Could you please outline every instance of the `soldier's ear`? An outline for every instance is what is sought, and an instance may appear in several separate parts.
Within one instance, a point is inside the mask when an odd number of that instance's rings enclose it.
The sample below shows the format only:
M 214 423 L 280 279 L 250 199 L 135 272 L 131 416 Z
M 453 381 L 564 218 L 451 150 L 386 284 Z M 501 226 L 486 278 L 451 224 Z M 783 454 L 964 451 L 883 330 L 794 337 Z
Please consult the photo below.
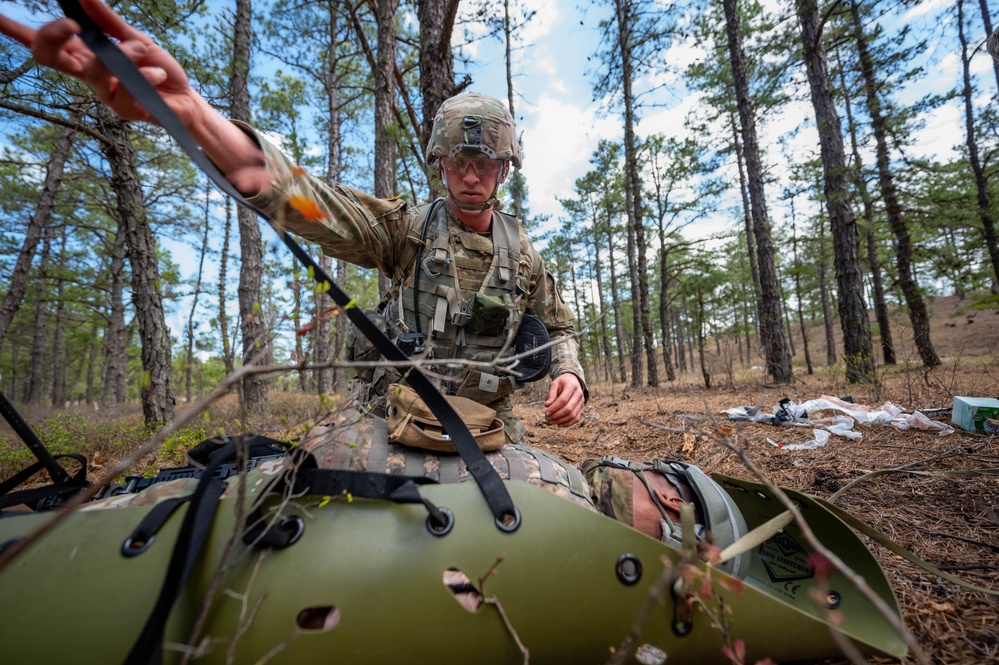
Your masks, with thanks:
M 509 174 L 510 168 L 510 161 L 504 161 L 503 166 L 500 171 L 499 184 L 504 183 L 507 178 Z

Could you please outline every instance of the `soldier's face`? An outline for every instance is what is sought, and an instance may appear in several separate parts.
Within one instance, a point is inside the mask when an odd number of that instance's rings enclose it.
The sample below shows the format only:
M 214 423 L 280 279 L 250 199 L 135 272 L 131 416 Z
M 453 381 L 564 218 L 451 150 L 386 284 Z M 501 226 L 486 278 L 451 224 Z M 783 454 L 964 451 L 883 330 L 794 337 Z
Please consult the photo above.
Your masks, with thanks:
M 657 539 L 662 538 L 661 514 L 638 475 L 633 475 L 634 510 L 635 528 L 640 531 Z M 684 502 L 679 492 L 666 478 L 656 473 L 647 473 L 646 476 L 657 497 L 666 510 L 671 520 L 675 523 L 680 523 L 679 509 Z
M 479 156 L 467 157 L 462 155 L 452 158 L 444 158 L 443 163 L 442 174 L 452 195 L 461 201 L 471 203 L 484 203 L 505 179 L 505 170 L 501 161 L 486 158 Z

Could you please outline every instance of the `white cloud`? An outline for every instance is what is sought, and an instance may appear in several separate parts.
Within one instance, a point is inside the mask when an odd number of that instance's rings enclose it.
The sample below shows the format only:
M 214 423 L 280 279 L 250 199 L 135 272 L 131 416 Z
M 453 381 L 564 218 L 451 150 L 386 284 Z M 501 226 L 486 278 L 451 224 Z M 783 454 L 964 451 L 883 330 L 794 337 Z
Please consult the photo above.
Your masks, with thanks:
M 554 26 L 558 25 L 563 18 L 556 3 L 551 0 L 524 0 L 520 4 L 525 13 L 532 11 L 536 12 L 524 27 L 520 35 L 520 39 L 523 44 L 532 44 L 549 34 Z
M 907 12 L 902 17 L 902 22 L 909 22 L 914 20 L 947 8 L 953 6 L 953 0 L 923 0 L 916 4 Z
M 946 161 L 957 159 L 961 156 L 954 146 L 963 141 L 963 135 L 960 128 L 964 127 L 962 111 L 956 106 L 952 104 L 948 104 L 932 111 L 925 116 L 925 126 L 920 130 L 914 133 L 912 143 L 915 154 L 922 157 Z
M 525 155 L 523 172 L 529 187 L 530 208 L 533 214 L 549 214 L 556 217 L 563 212 L 555 196 L 571 196 L 574 181 L 590 169 L 589 159 L 601 138 L 619 140 L 621 132 L 621 123 L 617 117 L 597 118 L 593 106 L 583 106 L 543 92 L 537 104 L 523 109 L 525 118 L 523 125 Z

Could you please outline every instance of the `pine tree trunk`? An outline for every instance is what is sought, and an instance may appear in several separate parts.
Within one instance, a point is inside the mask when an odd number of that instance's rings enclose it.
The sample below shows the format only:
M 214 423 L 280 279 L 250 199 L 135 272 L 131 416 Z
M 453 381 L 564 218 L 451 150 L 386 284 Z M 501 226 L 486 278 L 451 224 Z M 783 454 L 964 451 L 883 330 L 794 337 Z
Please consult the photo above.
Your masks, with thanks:
M 270 340 L 261 309 L 261 283 L 263 268 L 263 256 L 260 231 L 256 215 L 240 206 L 237 212 L 238 225 L 240 234 L 240 271 L 238 296 L 241 325 L 243 366 L 266 364 L 270 357 Z M 250 52 L 252 9 L 251 0 L 236 0 L 236 13 L 234 22 L 232 76 L 229 89 L 232 119 L 251 122 L 250 100 L 248 81 L 250 66 Z M 242 380 L 243 404 L 247 411 L 254 413 L 264 411 L 267 407 L 267 381 L 263 376 L 250 374 Z
M 744 230 L 748 254 L 753 291 L 753 301 L 758 303 L 760 296 L 760 281 L 756 250 L 753 235 L 753 229 L 749 198 L 743 164 L 744 156 L 738 136 L 738 129 L 734 117 L 730 112 L 729 116 L 733 135 L 733 143 L 739 175 L 740 191 L 743 209 Z M 745 333 L 746 363 L 748 365 L 751 354 L 751 332 L 747 322 Z M 754 328 L 758 329 L 758 322 L 754 321 Z
M 581 317 L 584 311 L 580 305 L 579 296 L 580 288 L 577 282 L 575 267 L 575 262 L 573 258 L 574 251 L 571 242 L 567 248 L 568 258 L 567 262 L 570 269 L 570 277 L 576 315 Z M 589 365 L 586 344 L 582 343 L 579 346 L 579 359 L 582 366 L 584 375 L 590 376 L 591 372 Z
M 101 407 L 108 407 L 123 403 L 126 397 L 126 366 L 127 362 L 126 349 L 124 290 L 125 255 L 126 251 L 125 234 L 124 229 L 117 229 L 111 248 L 110 279 L 108 323 L 104 333 L 103 342 L 105 357 L 102 375 L 102 385 L 99 403 Z
M 65 320 L 64 283 L 61 268 L 66 265 L 66 231 L 63 227 L 60 231 L 61 237 L 61 244 L 57 262 L 60 267 L 60 271 L 56 273 L 56 282 L 54 292 L 56 306 L 53 319 L 52 330 L 52 344 L 50 376 L 52 381 L 50 394 L 53 407 L 57 409 L 64 408 L 66 401 L 66 378 L 65 337 Z
M 970 164 L 974 175 L 979 215 L 982 225 L 984 238 L 993 269 L 993 293 L 999 293 L 999 246 L 993 217 L 987 179 L 985 172 L 981 163 L 974 127 L 972 91 L 967 40 L 964 33 L 963 14 L 963 0 L 957 0 L 959 37 L 962 50 L 963 87 L 962 94 L 965 103 L 966 143 L 968 147 Z M 993 59 L 993 64 L 999 67 L 999 62 Z M 987 17 L 987 13 L 983 5 L 983 15 Z M 996 75 L 999 77 L 999 68 Z
M 28 378 L 25 395 L 25 402 L 32 404 L 37 404 L 41 402 L 44 390 L 45 380 L 45 372 L 48 367 L 45 357 L 45 334 L 48 315 L 47 286 L 48 270 L 51 245 L 48 227 L 43 228 L 42 249 L 39 260 L 39 268 L 34 284 L 36 306 L 32 339 Z
M 800 270 L 797 247 L 797 239 L 795 230 L 796 226 L 794 211 L 793 199 L 791 205 L 792 233 L 792 248 L 793 252 L 795 292 L 797 303 L 797 311 L 800 331 L 802 336 L 803 351 L 808 375 L 814 375 L 814 370 L 810 355 L 807 332 L 803 310 L 803 296 L 801 287 Z
M 372 6 L 377 26 L 377 62 L 375 70 L 374 130 L 375 134 L 374 165 L 374 193 L 376 197 L 388 199 L 396 195 L 396 163 L 398 148 L 396 117 L 397 110 L 395 76 L 396 56 L 396 37 L 395 24 L 399 0 L 373 0 Z M 389 289 L 391 281 L 389 276 L 378 273 L 379 293 L 386 293 Z
M 645 236 L 642 215 L 642 187 L 638 172 L 638 159 L 636 146 L 634 100 L 632 89 L 634 74 L 632 59 L 632 6 L 630 0 L 614 0 L 618 27 L 618 54 L 621 60 L 621 74 L 625 115 L 624 119 L 625 175 L 625 200 L 629 239 L 628 252 L 633 304 L 633 327 L 632 385 L 638 387 L 642 382 L 644 370 L 648 371 L 648 386 L 658 386 L 658 374 L 650 316 Z M 641 353 L 644 347 L 647 368 L 643 368 Z
M 434 116 L 442 103 L 455 94 L 454 69 L 453 56 L 450 43 L 459 0 L 418 0 L 417 5 L 418 20 L 420 27 L 420 46 L 419 53 L 420 87 L 423 105 L 423 122 L 421 130 L 421 145 L 427 145 L 430 137 Z
M 704 343 L 705 339 L 704 332 L 704 319 L 705 317 L 704 294 L 698 290 L 697 295 L 697 320 L 696 324 L 697 332 L 697 346 L 704 385 L 706 389 L 711 389 L 711 376 L 706 366 L 705 358 Z
M 896 361 L 895 356 L 889 315 L 884 293 L 880 263 L 878 259 L 874 206 L 865 181 L 863 163 L 859 152 L 856 127 L 853 117 L 849 94 L 843 94 L 844 106 L 850 134 L 852 151 L 854 184 L 863 202 L 866 231 L 865 235 L 868 263 L 873 290 L 876 319 L 878 323 L 883 357 L 885 365 L 894 365 Z M 841 89 L 847 90 L 844 68 L 840 62 Z M 838 49 L 836 54 L 839 61 Z
M 670 283 L 669 274 L 669 258 L 666 249 L 666 240 L 664 216 L 660 213 L 658 227 L 660 247 L 660 283 L 659 306 L 660 328 L 662 339 L 662 353 L 666 375 L 669 382 L 675 381 L 675 369 L 671 360 L 670 349 L 671 344 L 669 330 L 668 308 L 670 300 L 668 289 Z
M 70 153 L 75 131 L 66 127 L 62 133 L 51 156 L 42 192 L 34 213 L 25 230 L 25 237 L 12 273 L 7 284 L 8 289 L 0 308 L 0 348 L 2 346 L 12 319 L 20 306 L 27 288 L 29 274 L 33 257 L 44 228 L 48 226 L 56 194 L 61 182 L 64 167 Z M 80 115 L 75 113 L 69 117 L 69 122 L 75 123 L 79 121 Z
M 121 232 L 125 233 L 131 272 L 131 285 L 132 299 L 139 330 L 143 373 L 140 390 L 145 424 L 152 429 L 171 423 L 175 401 L 171 386 L 172 371 L 170 337 L 159 287 L 160 281 L 155 239 L 148 222 L 134 155 L 134 138 L 125 122 L 106 107 L 100 104 L 98 112 L 109 141 L 102 145 L 102 151 L 109 164 L 111 172 L 111 186 L 116 196 L 116 212 Z
M 742 307 L 745 351 L 745 357 L 744 366 L 748 367 L 752 365 L 751 344 L 751 333 L 750 308 L 746 300 L 742 300 Z
M 302 367 L 308 360 L 304 346 L 302 336 L 296 333 L 302 328 L 302 315 L 303 309 L 302 288 L 307 288 L 302 281 L 302 274 L 296 265 L 292 277 L 293 305 L 292 318 L 295 331 L 295 346 L 296 362 L 300 363 L 300 368 L 297 373 L 298 375 L 299 391 L 305 393 L 310 391 L 308 372 Z
M 730 124 L 733 134 L 733 143 L 739 176 L 740 192 L 743 210 L 744 227 L 754 295 L 758 300 L 760 292 L 760 278 L 753 232 L 753 224 L 744 166 L 744 154 L 739 137 L 738 127 L 734 115 L 729 113 Z
M 880 188 L 889 224 L 896 238 L 896 260 L 899 286 L 904 293 L 911 323 L 913 327 L 913 338 L 924 364 L 928 368 L 937 367 L 941 362 L 931 342 L 928 312 L 919 287 L 912 273 L 912 248 L 907 226 L 903 216 L 890 166 L 887 141 L 887 124 L 881 109 L 881 104 L 877 94 L 879 84 L 875 79 L 873 64 L 867 46 L 867 40 L 863 33 L 856 1 L 850 3 L 851 13 L 866 95 L 867 107 L 876 141 L 876 154 Z
M 231 230 L 232 222 L 232 203 L 226 201 L 226 212 L 223 233 L 223 239 L 220 257 L 219 268 L 218 299 L 219 312 L 218 316 L 220 337 L 222 346 L 222 359 L 228 375 L 234 371 L 234 351 L 231 344 L 228 329 L 228 322 L 226 288 Z
M 600 316 L 600 335 L 603 351 L 605 379 L 617 383 L 617 374 L 611 350 L 607 325 L 607 316 Z M 606 307 L 604 300 L 604 291 L 602 271 L 602 263 L 599 253 L 600 247 L 596 230 L 596 220 L 594 220 L 594 227 L 591 233 L 591 237 L 594 254 L 593 265 L 594 265 L 598 299 L 596 305 L 599 312 L 604 312 Z
M 85 404 L 89 406 L 95 404 L 95 378 L 98 350 L 98 337 L 99 329 L 96 319 L 91 327 L 89 336 L 90 338 L 88 353 L 87 367 L 85 375 L 85 393 L 84 398 Z
M 872 382 L 876 380 L 869 322 L 864 298 L 856 219 L 849 204 L 849 192 L 840 124 L 832 98 L 824 48 L 820 41 L 818 12 L 815 0 L 795 0 L 800 25 L 804 56 L 820 140 L 820 148 L 825 178 L 825 193 L 834 243 L 838 292 L 839 313 L 844 337 L 847 380 L 852 383 Z
M 790 355 L 792 358 L 797 355 L 793 340 L 793 336 L 789 314 L 787 310 L 787 301 L 783 286 L 782 279 L 778 279 L 780 297 L 781 299 L 781 307 L 789 348 Z
M 607 237 L 611 287 L 612 306 L 614 315 L 615 327 L 615 340 L 617 349 L 619 373 L 621 382 L 627 382 L 628 378 L 626 366 L 626 353 L 623 335 L 623 317 L 615 267 L 616 263 L 614 256 L 614 236 L 609 214 L 606 232 Z
M 750 94 L 744 54 L 741 39 L 740 23 L 734 0 L 723 0 L 729 53 L 731 61 L 744 149 L 754 236 L 756 241 L 759 274 L 760 290 L 757 306 L 760 331 L 760 340 L 769 374 L 776 383 L 790 383 L 793 379 L 793 372 L 785 334 L 782 326 L 779 287 L 776 274 L 773 246 L 765 198 L 762 164 L 757 140 L 754 109 Z
M 687 360 L 689 357 L 689 367 L 690 371 L 694 371 L 694 364 L 693 343 L 687 325 L 690 321 L 689 311 L 686 294 L 682 296 L 681 303 L 681 310 L 677 318 L 678 340 L 680 359 L 680 364 L 683 372 L 688 371 L 688 365 Z
M 993 28 L 986 0 L 979 0 L 980 8 L 985 29 L 985 35 L 991 35 Z M 999 89 L 999 60 L 992 58 L 992 64 L 996 79 L 997 89 Z
M 210 203 L 212 186 L 210 179 L 206 183 L 204 221 L 204 229 L 199 256 L 199 264 L 194 289 L 191 308 L 188 317 L 186 335 L 185 382 L 185 399 L 188 404 L 192 399 L 192 377 L 194 338 L 194 324 L 197 307 L 202 287 L 204 263 L 208 247 L 208 240 L 211 223 L 210 213 L 211 207 Z
M 826 275 L 827 265 L 826 260 L 827 256 L 825 234 L 825 217 L 820 211 L 819 216 L 819 226 L 817 242 L 818 246 L 818 258 L 816 266 L 826 345 L 826 361 L 827 367 L 832 367 L 837 361 L 837 355 L 833 325 L 832 308 L 829 301 L 829 290 Z
M 338 2 L 330 2 L 328 17 L 329 42 L 331 46 L 327 61 L 325 89 L 329 132 L 326 138 L 327 146 L 327 163 L 326 182 L 333 187 L 339 180 L 341 169 L 341 115 L 339 95 L 340 77 L 340 55 L 337 47 L 339 27 Z M 314 357 L 317 364 L 322 365 L 339 360 L 344 332 L 344 316 L 331 313 L 334 304 L 325 288 L 317 288 L 315 298 L 317 325 L 314 341 L 315 348 Z M 342 368 L 320 369 L 316 374 L 317 392 L 321 396 L 337 390 L 343 385 L 344 380 Z M 320 260 L 320 266 L 327 275 L 334 277 L 334 260 L 324 254 Z

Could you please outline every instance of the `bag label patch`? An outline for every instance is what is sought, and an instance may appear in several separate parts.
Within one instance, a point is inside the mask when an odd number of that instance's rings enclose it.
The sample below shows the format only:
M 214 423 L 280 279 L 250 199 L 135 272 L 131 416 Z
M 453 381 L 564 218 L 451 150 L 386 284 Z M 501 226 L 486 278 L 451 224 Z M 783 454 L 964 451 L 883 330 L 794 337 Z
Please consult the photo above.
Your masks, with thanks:
M 758 552 L 764 566 L 770 579 L 773 583 L 808 579 L 814 577 L 814 572 L 808 560 L 807 554 L 794 538 L 786 533 L 780 533 L 760 546 Z

